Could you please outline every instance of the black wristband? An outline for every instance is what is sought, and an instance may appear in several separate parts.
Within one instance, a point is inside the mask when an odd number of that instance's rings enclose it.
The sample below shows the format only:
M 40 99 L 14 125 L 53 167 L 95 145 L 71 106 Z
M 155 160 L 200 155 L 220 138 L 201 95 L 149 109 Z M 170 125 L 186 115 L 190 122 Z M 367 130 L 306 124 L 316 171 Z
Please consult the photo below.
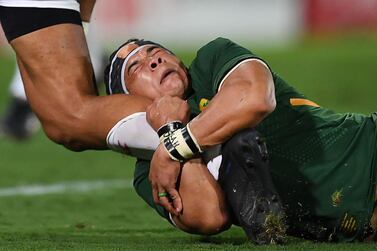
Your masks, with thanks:
M 164 125 L 159 128 L 157 132 L 160 139 L 164 134 L 175 131 L 183 127 L 183 125 L 181 121 L 171 121 Z

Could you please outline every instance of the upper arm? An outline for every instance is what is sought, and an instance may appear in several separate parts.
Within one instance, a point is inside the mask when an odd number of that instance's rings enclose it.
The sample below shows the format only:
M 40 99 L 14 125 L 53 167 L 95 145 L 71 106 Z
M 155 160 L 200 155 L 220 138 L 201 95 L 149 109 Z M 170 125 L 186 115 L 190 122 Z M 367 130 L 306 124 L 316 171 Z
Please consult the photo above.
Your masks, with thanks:
M 247 96 L 252 99 L 255 100 L 254 105 L 260 105 L 262 110 L 273 110 L 276 104 L 275 97 L 275 90 L 274 86 L 273 77 L 270 70 L 266 64 L 259 59 L 253 58 L 252 59 L 248 59 L 241 62 L 233 68 L 228 73 L 222 80 L 219 85 L 218 90 L 221 94 L 221 89 L 225 90 L 229 88 L 237 89 L 248 94 Z
M 226 39 L 216 39 L 202 48 L 198 53 L 196 60 L 190 69 L 194 73 L 192 76 L 194 90 L 199 90 L 192 100 L 199 103 L 199 107 L 202 112 L 194 119 L 190 123 L 190 128 L 201 147 L 207 147 L 221 143 L 242 129 L 249 127 L 254 127 L 259 123 L 270 113 L 275 109 L 275 97 L 273 77 L 267 65 L 260 59 L 248 50 Z M 201 100 L 210 100 L 205 106 L 201 107 Z M 218 87 L 222 84 L 221 89 L 219 92 Z
M 247 49 L 227 39 L 221 38 L 217 38 L 201 48 L 198 53 L 190 68 L 190 73 L 192 78 L 193 88 L 201 92 L 195 97 L 198 104 L 202 100 L 209 100 L 213 103 L 215 96 L 223 96 L 225 99 L 234 100 L 234 95 L 245 95 L 244 101 L 249 100 L 248 104 L 264 110 L 269 111 L 273 110 L 275 106 L 275 97 L 273 77 L 269 67 L 264 61 Z M 221 91 L 218 93 L 225 85 L 227 92 Z
M 250 58 L 244 60 L 240 62 L 230 70 L 228 72 L 221 80 L 216 91 L 220 91 L 223 86 L 232 83 L 239 81 L 254 82 L 268 82 L 273 84 L 273 79 L 272 74 L 269 68 L 265 62 L 258 58 Z

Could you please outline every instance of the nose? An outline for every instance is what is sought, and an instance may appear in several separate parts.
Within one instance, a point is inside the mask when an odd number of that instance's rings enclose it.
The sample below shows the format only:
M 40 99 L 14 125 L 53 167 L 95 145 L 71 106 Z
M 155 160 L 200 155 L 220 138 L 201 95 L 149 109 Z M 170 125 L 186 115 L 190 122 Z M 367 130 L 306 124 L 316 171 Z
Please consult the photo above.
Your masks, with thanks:
M 152 57 L 150 61 L 149 62 L 149 66 L 151 70 L 155 70 L 163 61 L 161 57 Z

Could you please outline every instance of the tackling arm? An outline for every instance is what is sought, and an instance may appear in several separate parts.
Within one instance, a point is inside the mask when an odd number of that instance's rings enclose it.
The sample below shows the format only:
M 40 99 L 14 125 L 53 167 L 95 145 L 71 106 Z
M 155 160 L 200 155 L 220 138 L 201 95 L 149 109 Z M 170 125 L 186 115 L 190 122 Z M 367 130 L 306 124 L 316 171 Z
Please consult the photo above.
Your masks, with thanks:
M 14 39 L 10 42 L 16 52 L 28 100 L 41 122 L 44 130 L 48 137 L 54 141 L 63 145 L 72 150 L 97 149 L 107 149 L 106 137 L 111 128 L 124 117 L 136 112 L 144 111 L 150 103 L 149 99 L 128 95 L 115 95 L 103 97 L 97 97 L 93 85 L 93 72 L 87 47 L 82 27 L 74 24 L 60 24 L 41 29 Z

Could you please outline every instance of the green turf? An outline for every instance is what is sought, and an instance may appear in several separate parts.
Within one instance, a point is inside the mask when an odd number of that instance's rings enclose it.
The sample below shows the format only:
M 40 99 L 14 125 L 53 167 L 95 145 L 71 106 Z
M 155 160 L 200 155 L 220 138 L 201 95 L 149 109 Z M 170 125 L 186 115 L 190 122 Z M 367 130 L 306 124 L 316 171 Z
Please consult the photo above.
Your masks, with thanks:
M 204 237 L 186 234 L 176 230 L 145 205 L 130 188 L 102 189 L 85 193 L 74 192 L 35 196 L 22 196 L 0 197 L 0 250 L 251 250 L 376 250 L 375 244 L 319 244 L 292 238 L 283 246 L 271 246 L 259 247 L 249 244 L 240 228 L 234 228 L 218 236 Z M 255 52 L 265 58 L 278 73 L 305 94 L 322 105 L 344 111 L 369 112 L 376 111 L 377 75 L 375 71 L 377 63 L 377 39 L 371 38 L 352 39 L 311 42 L 303 42 L 297 45 L 282 49 L 256 49 Z M 112 152 L 89 151 L 81 153 L 74 153 L 52 143 L 40 132 L 28 142 L 20 143 L 0 138 L 0 188 L 34 184 L 53 184 L 57 182 L 84 180 L 98 180 L 131 179 L 133 170 L 133 160 Z M 7 84 L 12 74 L 13 59 L 0 52 L 0 112 L 5 108 Z M 186 62 L 193 57 L 193 53 L 178 53 L 184 56 Z

